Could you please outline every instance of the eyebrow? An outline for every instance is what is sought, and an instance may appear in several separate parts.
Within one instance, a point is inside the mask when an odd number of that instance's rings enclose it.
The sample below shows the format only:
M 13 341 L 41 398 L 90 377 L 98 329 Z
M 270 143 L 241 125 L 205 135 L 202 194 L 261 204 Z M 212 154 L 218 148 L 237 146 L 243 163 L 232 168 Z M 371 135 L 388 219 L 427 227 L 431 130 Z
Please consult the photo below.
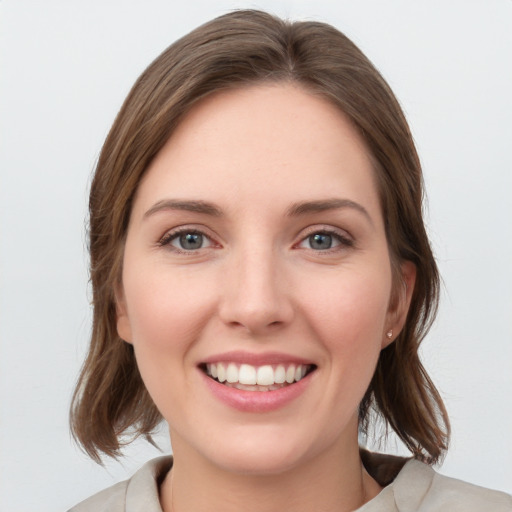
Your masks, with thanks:
M 222 211 L 212 203 L 200 200 L 179 200 L 167 199 L 156 202 L 144 215 L 144 219 L 161 211 L 172 210 L 177 210 L 194 212 L 208 215 L 218 217 L 222 216 Z
M 373 222 L 371 216 L 365 208 L 358 203 L 348 199 L 343 199 L 334 198 L 323 200 L 298 202 L 291 205 L 287 211 L 287 215 L 292 217 L 315 213 L 319 213 L 331 210 L 350 208 L 362 213 L 373 226 Z M 222 210 L 214 204 L 206 201 L 198 200 L 183 200 L 165 199 L 158 202 L 145 212 L 144 218 L 149 217 L 161 211 L 172 210 L 195 212 L 220 218 L 223 214 Z
M 373 221 L 367 210 L 360 204 L 348 199 L 333 198 L 324 200 L 300 202 L 295 203 L 288 209 L 287 214 L 289 216 L 299 216 L 312 213 L 321 213 L 329 210 L 344 209 L 348 208 L 353 209 L 363 214 L 373 226 Z

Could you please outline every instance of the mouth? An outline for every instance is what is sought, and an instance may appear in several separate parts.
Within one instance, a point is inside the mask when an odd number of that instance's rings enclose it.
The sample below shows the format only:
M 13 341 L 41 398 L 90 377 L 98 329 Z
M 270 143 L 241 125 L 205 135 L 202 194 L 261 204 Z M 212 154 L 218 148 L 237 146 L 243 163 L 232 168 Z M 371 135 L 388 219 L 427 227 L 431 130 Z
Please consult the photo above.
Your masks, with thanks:
M 241 364 L 233 362 L 217 362 L 215 363 L 205 363 L 200 365 L 200 369 L 211 379 L 225 386 L 245 391 L 252 391 L 267 392 L 276 391 L 292 385 L 298 382 L 311 373 L 316 369 L 316 365 L 312 364 L 269 364 L 257 366 L 244 363 Z

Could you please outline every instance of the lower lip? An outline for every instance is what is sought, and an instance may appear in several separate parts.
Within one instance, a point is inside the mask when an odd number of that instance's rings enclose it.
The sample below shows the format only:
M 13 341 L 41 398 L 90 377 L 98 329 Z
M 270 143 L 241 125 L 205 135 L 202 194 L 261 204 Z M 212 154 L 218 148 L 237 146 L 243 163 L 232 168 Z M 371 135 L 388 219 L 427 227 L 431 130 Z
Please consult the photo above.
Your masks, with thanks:
M 224 385 L 209 377 L 200 370 L 206 384 L 215 397 L 227 405 L 240 411 L 247 412 L 260 413 L 273 411 L 282 408 L 300 396 L 306 389 L 309 384 L 312 372 L 299 381 L 279 389 L 271 391 L 249 391 L 241 390 Z

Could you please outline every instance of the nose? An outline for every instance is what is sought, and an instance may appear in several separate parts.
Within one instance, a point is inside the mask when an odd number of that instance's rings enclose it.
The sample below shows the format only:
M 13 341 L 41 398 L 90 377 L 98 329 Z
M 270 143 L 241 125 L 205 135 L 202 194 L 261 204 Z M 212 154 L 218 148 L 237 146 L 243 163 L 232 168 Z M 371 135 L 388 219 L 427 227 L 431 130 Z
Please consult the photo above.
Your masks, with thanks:
M 219 309 L 219 314 L 222 321 L 231 327 L 243 329 L 254 335 L 266 334 L 282 327 L 290 323 L 294 314 L 294 310 L 291 299 L 291 288 L 282 267 L 270 248 L 254 251 L 246 251 L 234 256 L 223 278 L 222 293 Z

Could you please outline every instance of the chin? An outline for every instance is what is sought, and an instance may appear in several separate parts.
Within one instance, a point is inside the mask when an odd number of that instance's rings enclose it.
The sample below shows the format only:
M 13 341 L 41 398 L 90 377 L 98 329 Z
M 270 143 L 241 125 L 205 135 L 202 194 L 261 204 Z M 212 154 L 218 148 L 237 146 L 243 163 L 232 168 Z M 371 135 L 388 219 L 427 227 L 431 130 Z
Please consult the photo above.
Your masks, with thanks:
M 270 476 L 284 473 L 291 470 L 299 464 L 301 457 L 297 452 L 293 453 L 276 453 L 276 450 L 272 450 L 267 453 L 267 450 L 259 451 L 252 449 L 250 452 L 238 450 L 228 454 L 224 454 L 218 464 L 223 470 L 233 473 L 255 476 Z
M 215 443 L 216 448 L 207 455 L 211 462 L 225 471 L 239 474 L 260 476 L 280 474 L 291 470 L 307 460 L 313 447 L 308 448 L 308 442 L 304 438 L 300 441 L 282 432 L 271 432 L 265 432 L 265 428 L 260 427 L 258 433 L 246 432 L 244 428 L 238 435 L 231 436 L 224 443 L 220 442 Z

